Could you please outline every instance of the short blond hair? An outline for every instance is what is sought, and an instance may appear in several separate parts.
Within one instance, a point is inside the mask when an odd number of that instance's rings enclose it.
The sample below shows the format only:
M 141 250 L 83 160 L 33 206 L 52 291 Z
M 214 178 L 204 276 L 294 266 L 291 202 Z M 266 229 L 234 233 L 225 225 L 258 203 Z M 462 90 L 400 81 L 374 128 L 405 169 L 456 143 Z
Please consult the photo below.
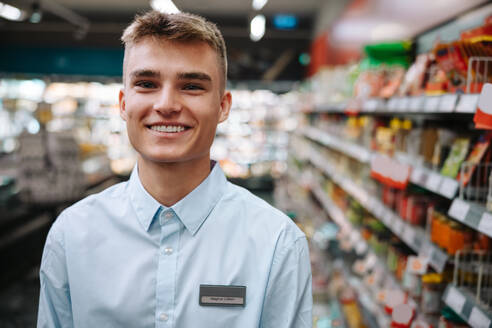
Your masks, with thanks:
M 133 21 L 124 31 L 121 39 L 125 46 L 125 58 L 127 48 L 137 43 L 147 37 L 152 37 L 158 39 L 183 42 L 193 42 L 197 41 L 206 43 L 216 52 L 221 70 L 224 78 L 223 85 L 225 85 L 227 78 L 227 59 L 225 42 L 221 33 L 215 24 L 198 15 L 187 13 L 182 13 L 168 14 L 153 10 L 141 15 L 137 15 Z

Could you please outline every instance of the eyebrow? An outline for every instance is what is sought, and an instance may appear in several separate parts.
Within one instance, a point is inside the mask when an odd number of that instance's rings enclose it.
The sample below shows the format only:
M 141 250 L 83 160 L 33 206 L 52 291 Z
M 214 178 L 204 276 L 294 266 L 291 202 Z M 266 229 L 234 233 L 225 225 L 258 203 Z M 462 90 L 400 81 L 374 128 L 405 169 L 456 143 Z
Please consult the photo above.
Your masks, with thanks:
M 183 80 L 195 80 L 212 81 L 212 78 L 208 74 L 200 72 L 187 72 L 183 73 L 179 73 L 178 75 L 178 79 Z
M 141 70 L 137 70 L 130 73 L 130 77 L 134 79 L 136 78 L 145 77 L 158 78 L 160 77 L 160 73 L 157 71 L 152 70 L 148 69 L 143 69 Z
M 177 77 L 178 77 L 179 80 L 195 80 L 210 81 L 212 80 L 211 76 L 205 73 L 201 72 L 184 72 L 182 73 L 178 73 Z M 160 78 L 161 74 L 157 71 L 149 69 L 140 69 L 142 70 L 137 70 L 130 73 L 130 76 L 132 79 L 144 77 L 155 78 Z

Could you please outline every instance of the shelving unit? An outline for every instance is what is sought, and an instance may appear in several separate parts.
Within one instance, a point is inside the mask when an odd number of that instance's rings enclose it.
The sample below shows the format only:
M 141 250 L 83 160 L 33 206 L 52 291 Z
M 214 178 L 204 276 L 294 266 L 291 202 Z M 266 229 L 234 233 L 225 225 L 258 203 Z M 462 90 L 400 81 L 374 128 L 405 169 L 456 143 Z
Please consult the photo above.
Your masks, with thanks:
M 448 285 L 443 296 L 443 301 L 464 320 L 472 327 L 477 328 L 492 328 L 492 312 L 485 309 L 482 305 L 478 303 L 474 297 L 465 291 L 452 285 Z
M 438 195 L 453 201 L 448 211 L 448 215 L 461 222 L 473 229 L 492 237 L 492 212 L 488 212 L 485 207 L 460 199 L 457 195 L 459 188 L 459 184 L 456 179 L 452 179 L 441 174 L 418 165 L 410 165 L 410 172 L 409 181 Z M 332 149 L 342 153 L 363 163 L 367 163 L 379 155 L 361 146 L 331 135 L 319 129 L 312 127 L 305 127 L 299 130 L 299 134 Z M 368 204 L 369 210 L 376 211 L 376 216 L 382 219 L 383 223 L 391 222 L 390 215 L 383 212 L 378 205 L 371 206 L 372 203 L 367 203 L 365 193 L 356 187 L 352 187 L 353 183 L 344 181 L 339 184 L 346 187 L 355 195 L 359 195 L 362 204 Z M 337 176 L 331 167 L 327 169 L 324 159 L 319 158 L 319 154 L 315 151 L 311 151 L 312 160 L 330 176 Z M 395 228 L 396 232 L 400 232 L 400 224 L 395 222 Z M 403 165 L 409 165 L 394 159 L 389 159 Z M 419 244 L 419 241 L 415 241 L 414 247 Z M 386 175 L 390 177 L 390 169 Z M 437 254 L 437 258 L 441 258 Z
M 398 113 L 409 114 L 449 114 L 453 113 L 474 114 L 477 107 L 479 94 L 443 94 L 445 95 L 433 96 L 403 97 L 392 97 L 388 99 L 376 98 L 366 99 L 362 101 L 352 100 L 353 101 L 327 104 L 318 104 L 306 112 L 317 113 L 342 113 L 346 112 L 348 103 L 351 103 L 351 111 L 355 111 L 366 114 L 389 114 L 393 115 Z
M 370 193 L 354 183 L 350 178 L 343 176 L 337 172 L 335 168 L 330 165 L 329 162 L 313 149 L 308 150 L 309 156 L 309 160 L 314 166 L 318 168 L 344 190 L 355 199 L 378 219 L 382 222 L 396 235 L 412 249 L 415 253 L 429 258 L 429 264 L 438 272 L 442 272 L 448 259 L 447 254 L 431 242 L 428 237 L 422 229 L 408 224 L 395 213 L 384 205 L 379 199 L 370 195 Z M 328 213 L 336 220 L 342 222 L 341 215 L 336 213 Z M 323 192 L 318 190 L 318 193 Z

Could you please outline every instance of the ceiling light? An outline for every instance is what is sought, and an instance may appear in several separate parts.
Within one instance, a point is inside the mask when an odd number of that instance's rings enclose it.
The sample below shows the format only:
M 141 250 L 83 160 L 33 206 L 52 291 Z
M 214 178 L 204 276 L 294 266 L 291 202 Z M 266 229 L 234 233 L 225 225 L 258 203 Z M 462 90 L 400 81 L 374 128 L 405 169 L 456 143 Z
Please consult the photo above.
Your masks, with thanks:
M 172 14 L 179 13 L 180 11 L 171 0 L 150 0 L 150 4 L 153 9 L 163 13 Z
M 257 15 L 251 20 L 250 27 L 250 39 L 255 42 L 260 40 L 264 35 L 265 31 L 266 20 L 264 15 Z
M 252 3 L 252 5 L 253 9 L 258 11 L 262 9 L 266 4 L 269 1 L 267 0 L 253 0 Z
M 25 14 L 23 11 L 16 7 L 0 2 L 0 17 L 2 17 L 9 20 L 16 21 L 20 21 L 24 18 Z
M 33 2 L 32 5 L 32 11 L 29 20 L 32 23 L 38 23 L 41 21 L 43 13 L 42 12 L 40 6 L 38 2 Z

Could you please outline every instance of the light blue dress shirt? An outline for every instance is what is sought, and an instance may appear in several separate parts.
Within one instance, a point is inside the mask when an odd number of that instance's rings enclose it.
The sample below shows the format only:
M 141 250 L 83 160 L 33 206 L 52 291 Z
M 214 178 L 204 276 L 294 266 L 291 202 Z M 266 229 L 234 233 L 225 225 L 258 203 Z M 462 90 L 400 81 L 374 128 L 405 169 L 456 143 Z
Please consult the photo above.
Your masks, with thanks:
M 38 327 L 82 327 L 99 328 L 110 327 L 209 328 L 224 327 L 231 328 L 246 327 L 297 328 L 312 327 L 312 300 L 309 252 L 305 236 L 289 218 L 246 190 L 227 181 L 219 165 L 215 165 L 208 177 L 187 196 L 171 207 L 162 206 L 143 188 L 135 167 L 129 181 L 115 185 L 98 194 L 90 196 L 65 210 L 57 219 L 49 232 L 43 255 L 40 273 L 41 286 L 38 319 Z M 199 285 L 223 285 L 246 286 L 246 302 L 245 307 L 199 306 Z

